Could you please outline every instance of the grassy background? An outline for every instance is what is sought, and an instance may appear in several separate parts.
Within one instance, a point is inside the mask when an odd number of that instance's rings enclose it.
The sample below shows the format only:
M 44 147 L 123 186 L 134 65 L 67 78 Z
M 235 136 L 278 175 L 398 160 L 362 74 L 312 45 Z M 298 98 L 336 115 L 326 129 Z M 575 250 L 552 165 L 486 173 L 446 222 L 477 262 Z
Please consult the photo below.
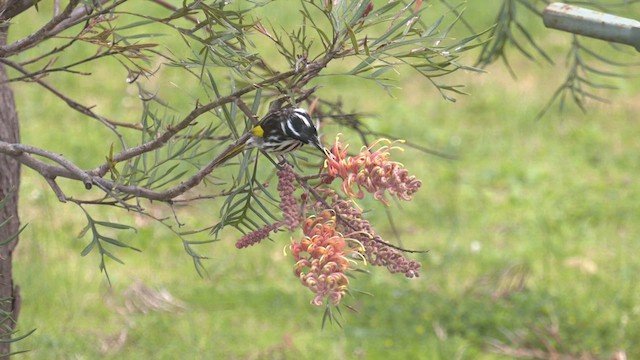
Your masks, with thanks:
M 398 157 L 424 184 L 414 201 L 391 207 L 404 246 L 430 249 L 430 253 L 415 257 L 424 264 L 421 278 L 410 280 L 375 269 L 351 282 L 353 287 L 374 294 L 349 300 L 359 313 L 344 312 L 343 327 L 319 328 L 323 310 L 309 306 L 310 294 L 292 275 L 292 260 L 281 252 L 289 237 L 282 233 L 269 242 L 239 252 L 234 246 L 237 233 L 201 250 L 213 259 L 206 262 L 209 277 L 200 279 L 179 241 L 161 226 L 133 214 L 109 209 L 94 210 L 97 218 L 135 225 L 139 231 L 119 235 L 144 253 L 120 251 L 125 267 L 110 262 L 111 288 L 98 270 L 98 256 L 79 257 L 88 239 L 76 238 L 85 221 L 77 206 L 59 203 L 45 182 L 30 170 L 24 170 L 21 195 L 21 219 L 28 224 L 15 256 L 16 278 L 24 299 L 19 329 L 37 331 L 14 348 L 32 350 L 23 357 L 38 359 L 69 358 L 157 359 L 188 358 L 353 358 L 492 359 L 511 358 L 496 351 L 501 344 L 514 351 L 531 349 L 605 358 L 624 350 L 630 359 L 640 358 L 640 289 L 638 284 L 640 241 L 640 187 L 636 186 L 640 171 L 640 128 L 637 121 L 640 84 L 628 78 L 614 81 L 621 89 L 607 94 L 611 104 L 590 103 L 586 114 L 571 107 L 561 114 L 554 111 L 538 122 L 533 120 L 564 75 L 561 48 L 570 42 L 566 35 L 540 30 L 536 33 L 557 60 L 557 66 L 540 66 L 513 56 L 517 79 L 510 78 L 502 66 L 491 67 L 488 74 L 459 73 L 446 80 L 451 83 L 464 83 L 471 96 L 459 97 L 456 103 L 445 102 L 428 83 L 403 70 L 394 98 L 367 82 L 338 78 L 325 79 L 321 97 L 342 97 L 350 110 L 367 109 L 373 128 L 460 155 L 455 162 L 407 150 Z M 15 84 L 16 97 L 20 111 L 23 142 L 60 152 L 86 168 L 101 161 L 113 139 L 98 126 L 70 111 L 60 101 L 31 84 Z M 92 78 L 53 76 L 47 79 L 85 104 L 100 104 L 97 112 L 124 121 L 137 121 L 135 94 L 128 92 L 122 72 L 105 65 L 91 68 Z M 214 222 L 219 210 L 213 201 L 181 209 L 181 219 L 195 226 Z M 394 239 L 381 208 L 369 213 L 379 232 Z M 490 24 L 492 8 L 473 9 L 480 20 Z M 156 80 L 163 87 L 171 82 L 170 70 L 164 70 Z M 11 37 L 17 39 L 31 30 L 19 23 Z M 152 302 L 147 294 L 164 291 L 166 301 Z M 282 8 L 267 7 L 261 16 L 275 16 Z M 38 15 L 46 19 L 46 8 Z

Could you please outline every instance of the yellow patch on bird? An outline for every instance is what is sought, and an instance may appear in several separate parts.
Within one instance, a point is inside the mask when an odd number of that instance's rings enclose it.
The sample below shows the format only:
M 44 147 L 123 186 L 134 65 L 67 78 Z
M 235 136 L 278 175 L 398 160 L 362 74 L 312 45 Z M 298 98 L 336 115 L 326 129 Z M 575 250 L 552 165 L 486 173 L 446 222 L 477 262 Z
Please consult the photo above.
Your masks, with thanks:
M 259 125 L 256 125 L 251 131 L 251 133 L 255 136 L 259 137 L 263 137 L 264 133 L 264 129 Z

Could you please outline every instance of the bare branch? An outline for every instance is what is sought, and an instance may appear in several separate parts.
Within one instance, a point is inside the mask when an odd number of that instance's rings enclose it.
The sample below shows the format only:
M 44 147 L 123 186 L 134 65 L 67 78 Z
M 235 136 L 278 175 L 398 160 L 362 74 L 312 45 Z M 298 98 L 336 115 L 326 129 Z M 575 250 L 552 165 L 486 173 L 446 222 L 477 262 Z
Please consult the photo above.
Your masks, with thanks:
M 6 8 L 0 8 L 0 20 L 6 19 L 10 19 L 14 17 L 27 10 L 33 6 L 34 2 L 33 0 L 16 0 L 14 1 L 9 1 L 5 2 Z
M 86 189 L 90 189 L 94 183 L 106 193 L 127 208 L 137 208 L 127 204 L 117 195 L 112 191 L 116 191 L 126 194 L 147 199 L 167 202 L 196 186 L 208 175 L 221 164 L 220 159 L 226 156 L 225 151 L 216 157 L 194 175 L 177 185 L 163 191 L 157 191 L 138 186 L 125 185 L 93 175 L 79 168 L 74 164 L 60 155 L 25 144 L 11 144 L 0 140 L 0 152 L 15 158 L 21 163 L 33 169 L 47 179 L 58 177 L 80 180 L 84 183 Z M 60 164 L 61 166 L 52 165 L 28 155 L 30 154 L 39 155 Z M 229 147 L 246 142 L 251 134 L 246 134 Z M 60 197 L 59 193 L 54 188 L 54 192 Z
M 20 153 L 25 153 L 38 155 L 49 159 L 59 164 L 73 174 L 79 178 L 85 185 L 87 189 L 91 188 L 91 179 L 89 175 L 84 171 L 71 162 L 60 155 L 35 147 L 29 145 L 23 144 L 12 144 L 13 149 Z
M 55 181 L 53 178 L 45 177 L 45 179 L 52 189 L 56 195 L 59 201 L 65 203 L 67 202 L 67 197 L 59 186 Z

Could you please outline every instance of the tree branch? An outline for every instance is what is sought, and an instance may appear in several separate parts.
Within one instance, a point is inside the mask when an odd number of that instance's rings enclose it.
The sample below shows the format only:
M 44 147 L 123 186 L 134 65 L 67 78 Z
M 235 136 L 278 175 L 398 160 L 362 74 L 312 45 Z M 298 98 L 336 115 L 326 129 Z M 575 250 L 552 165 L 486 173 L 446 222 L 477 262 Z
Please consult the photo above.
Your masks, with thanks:
M 134 157 L 161 147 L 179 132 L 187 127 L 201 115 L 220 106 L 234 101 L 243 95 L 263 86 L 278 82 L 296 74 L 294 70 L 285 72 L 263 81 L 246 87 L 230 95 L 221 97 L 216 100 L 201 106 L 198 106 L 174 126 L 169 126 L 167 130 L 155 139 L 146 143 L 125 150 L 113 156 L 112 162 L 121 162 L 126 161 Z M 103 176 L 109 171 L 110 165 L 106 162 L 89 172 L 93 176 Z
M 93 14 L 94 9 L 101 6 L 111 0 L 99 0 L 95 1 L 93 7 L 85 5 L 78 6 L 80 0 L 71 0 L 63 11 L 56 15 L 46 24 L 34 33 L 9 45 L 0 46 L 0 58 L 12 56 L 27 49 L 31 48 L 67 29 L 81 22 L 86 20 L 89 15 L 93 17 L 98 16 L 107 12 L 125 2 L 127 0 L 121 0 L 114 2 L 107 7 Z
M 70 173 L 74 175 L 75 178 L 80 180 L 85 184 L 85 188 L 90 189 L 92 184 L 91 177 L 84 171 L 62 156 L 39 148 L 24 144 L 10 144 L 0 140 L 0 152 L 4 152 L 5 149 L 10 148 L 6 154 L 16 157 L 21 161 L 22 156 L 24 153 L 38 155 L 49 159 L 59 164 Z M 52 178 L 56 176 L 48 176 Z
M 10 19 L 14 17 L 27 10 L 33 6 L 34 2 L 33 0 L 17 0 L 13 1 L 6 1 L 7 8 L 0 8 L 0 20 Z
M 134 185 L 125 185 L 93 175 L 88 171 L 84 171 L 62 156 L 33 146 L 22 144 L 11 144 L 0 140 L 0 152 L 13 157 L 21 163 L 33 169 L 47 179 L 52 179 L 59 177 L 80 180 L 84 183 L 86 189 L 90 189 L 94 183 L 111 197 L 126 207 L 131 207 L 112 191 L 116 191 L 126 194 L 147 199 L 167 202 L 198 185 L 202 180 L 221 164 L 220 160 L 226 156 L 225 151 L 219 155 L 202 168 L 194 175 L 179 184 L 162 191 L 157 191 Z M 35 158 L 29 154 L 42 156 L 59 164 L 60 166 L 52 165 Z M 234 143 L 230 148 L 245 142 L 251 134 L 245 134 Z M 61 192 L 56 191 L 56 187 L 51 186 L 56 194 L 60 198 Z M 63 198 L 68 199 L 64 194 Z
M 62 190 L 53 178 L 45 177 L 45 179 L 56 195 L 59 201 L 65 203 L 66 203 L 68 199 Z
M 7 57 L 34 46 L 46 39 L 52 36 L 51 30 L 64 21 L 69 17 L 78 4 L 80 0 L 71 0 L 67 6 L 61 13 L 54 17 L 46 24 L 36 32 L 11 44 L 3 46 L 0 46 L 0 58 Z

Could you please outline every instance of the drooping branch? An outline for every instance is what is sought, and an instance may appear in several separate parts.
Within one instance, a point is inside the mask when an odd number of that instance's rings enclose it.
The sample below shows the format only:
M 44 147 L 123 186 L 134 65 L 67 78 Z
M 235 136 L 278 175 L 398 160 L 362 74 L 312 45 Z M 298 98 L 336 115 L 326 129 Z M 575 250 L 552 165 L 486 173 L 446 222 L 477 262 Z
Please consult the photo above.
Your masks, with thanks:
M 0 152 L 13 157 L 21 163 L 36 171 L 46 179 L 53 179 L 60 177 L 76 180 L 80 180 L 85 184 L 85 188 L 90 189 L 94 183 L 109 195 L 119 201 L 120 198 L 109 192 L 114 191 L 138 198 L 168 202 L 196 186 L 220 164 L 219 159 L 225 155 L 224 153 L 216 157 L 194 175 L 178 184 L 163 191 L 156 191 L 142 186 L 126 185 L 94 175 L 79 168 L 74 164 L 60 155 L 25 144 L 11 144 L 0 140 Z M 53 165 L 36 158 L 30 155 L 42 156 L 59 164 Z M 247 133 L 236 142 L 238 143 L 246 141 L 249 135 Z M 60 196 L 59 188 L 52 187 L 58 198 L 67 198 Z
M 116 182 L 102 178 L 112 166 L 106 162 L 92 171 L 84 171 L 60 155 L 32 146 L 21 144 L 10 144 L 0 140 L 0 152 L 14 157 L 21 163 L 31 168 L 43 176 L 49 183 L 57 177 L 80 180 L 89 188 L 93 183 L 104 189 L 112 189 L 122 193 L 151 200 L 164 201 L 169 201 L 196 186 L 219 165 L 219 160 L 224 154 L 218 156 L 194 175 L 181 183 L 164 191 L 156 191 L 144 187 L 120 184 Z M 241 96 L 255 89 L 292 76 L 295 72 L 291 71 L 242 89 L 233 94 L 196 108 L 179 123 L 171 127 L 156 139 L 136 147 L 125 150 L 113 157 L 112 161 L 117 162 L 125 161 L 142 154 L 156 149 L 162 146 L 201 115 L 213 109 L 236 100 Z M 60 164 L 60 166 L 52 165 L 29 155 L 30 154 L 42 156 Z M 65 198 L 57 186 L 51 186 L 60 200 Z M 45 83 L 41 82 L 48 90 L 58 93 Z M 237 142 L 246 141 L 246 136 L 240 138 Z M 72 101 L 73 105 L 79 105 L 80 109 L 85 107 Z M 95 117 L 92 112 L 88 116 Z M 70 106 L 77 110 L 77 106 Z M 65 101 L 70 99 L 63 97 Z

